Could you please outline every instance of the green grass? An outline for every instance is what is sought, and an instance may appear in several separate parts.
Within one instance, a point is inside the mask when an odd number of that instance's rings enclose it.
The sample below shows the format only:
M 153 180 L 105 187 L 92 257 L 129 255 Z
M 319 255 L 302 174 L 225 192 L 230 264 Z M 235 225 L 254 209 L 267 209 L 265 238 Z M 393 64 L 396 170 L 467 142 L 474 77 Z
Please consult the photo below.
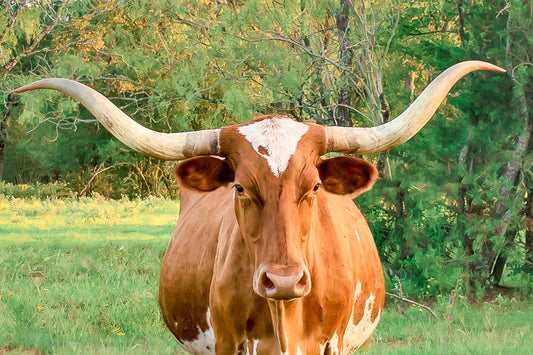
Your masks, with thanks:
M 163 254 L 176 221 L 179 207 L 178 202 L 158 199 L 131 201 L 105 201 L 99 198 L 76 200 L 20 200 L 0 196 L 0 354 L 2 347 L 19 351 L 30 349 L 53 354 L 93 353 L 104 354 L 138 353 L 169 354 L 179 352 L 179 347 L 164 326 L 159 313 L 157 294 L 160 265 Z
M 382 321 L 374 333 L 371 349 L 365 354 L 510 354 L 530 354 L 533 347 L 533 307 L 529 304 L 511 299 L 498 297 L 492 301 L 472 306 L 463 300 L 456 301 L 452 308 L 447 302 L 434 306 L 438 319 L 417 307 L 401 305 L 405 310 L 399 313 L 394 305 L 390 305 L 382 317 Z
M 157 294 L 160 265 L 163 254 L 175 224 L 179 207 L 178 202 L 160 199 L 109 201 L 97 198 L 59 200 L 13 199 L 0 195 L 0 355 L 7 348 L 10 355 L 35 350 L 48 354 L 182 354 L 181 350 L 164 326 L 159 313 Z M 405 304 L 390 302 L 374 335 L 372 345 L 367 354 L 529 354 L 533 348 L 533 306 L 526 301 L 497 297 L 492 302 L 470 306 L 459 295 L 451 308 L 447 297 L 438 298 L 433 308 L 438 314 L 437 320 L 427 312 Z

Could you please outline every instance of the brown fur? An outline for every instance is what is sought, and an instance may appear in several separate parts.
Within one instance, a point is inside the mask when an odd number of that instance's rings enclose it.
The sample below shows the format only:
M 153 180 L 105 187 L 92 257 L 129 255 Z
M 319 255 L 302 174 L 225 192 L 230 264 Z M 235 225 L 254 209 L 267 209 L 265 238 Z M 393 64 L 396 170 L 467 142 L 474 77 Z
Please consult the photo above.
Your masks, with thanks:
M 230 354 L 253 349 L 253 341 L 258 339 L 257 354 L 278 354 L 282 351 L 294 354 L 299 350 L 305 354 L 342 352 L 344 330 L 350 319 L 357 285 L 361 283 L 361 293 L 355 304 L 353 319 L 355 323 L 362 319 L 365 302 L 371 294 L 375 297 L 372 321 L 384 305 L 384 281 L 377 251 L 365 219 L 348 195 L 369 189 L 376 178 L 375 169 L 367 163 L 349 158 L 323 160 L 319 158 L 325 152 L 326 138 L 322 127 L 309 123 L 309 130 L 302 138 L 283 175 L 276 177 L 270 171 L 265 161 L 237 131 L 238 125 L 222 128 L 220 139 L 223 161 L 201 161 L 202 157 L 191 163 L 184 162 L 185 166 L 194 166 L 195 179 L 188 179 L 189 169 L 177 169 L 176 173 L 182 185 L 182 208 L 179 220 L 164 258 L 160 286 L 160 302 L 163 319 L 179 341 L 192 341 L 208 329 L 206 314 L 210 310 L 210 321 L 216 337 L 216 354 Z M 304 277 L 301 281 L 309 290 L 305 295 L 288 300 L 261 297 L 253 283 L 262 267 L 284 277 L 301 269 L 309 277 L 309 285 Z M 242 185 L 243 193 L 235 193 L 232 184 Z M 315 192 L 314 187 L 321 178 L 324 185 Z M 216 167 L 206 171 L 196 168 L 202 166 Z M 334 188 L 329 187 L 328 179 L 335 179 Z M 229 182 L 226 176 L 233 176 L 235 181 Z M 338 342 L 329 341 L 337 336 Z M 213 190 L 211 184 L 220 186 Z M 234 174 L 226 172 L 229 167 Z

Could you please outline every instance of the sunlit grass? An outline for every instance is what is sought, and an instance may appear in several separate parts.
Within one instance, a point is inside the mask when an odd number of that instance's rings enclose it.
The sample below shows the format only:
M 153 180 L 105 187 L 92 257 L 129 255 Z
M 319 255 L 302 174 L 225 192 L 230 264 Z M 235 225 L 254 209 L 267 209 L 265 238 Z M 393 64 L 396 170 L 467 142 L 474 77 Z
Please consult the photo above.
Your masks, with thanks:
M 180 353 L 178 345 L 164 326 L 159 313 L 157 293 L 161 259 L 177 219 L 179 202 L 160 199 L 108 201 L 98 198 L 75 200 L 21 200 L 0 196 L 0 349 L 30 349 L 54 354 L 95 353 L 101 354 L 140 353 Z
M 157 299 L 159 273 L 162 257 L 177 219 L 179 202 L 161 199 L 107 201 L 97 197 L 91 198 L 59 200 L 13 199 L 0 195 L 0 349 L 10 349 L 9 355 L 31 350 L 49 354 L 177 354 L 183 353 L 161 320 Z M 374 335 L 372 344 L 366 354 L 528 354 L 533 348 L 533 306 L 526 301 L 498 297 L 490 302 L 471 306 L 458 295 L 450 308 L 448 295 L 440 295 L 432 306 L 438 316 L 438 320 L 418 307 L 390 302 Z
M 63 200 L 13 199 L 0 195 L 0 230 L 3 242 L 27 242 L 31 241 L 44 242 L 98 242 L 123 239 L 136 241 L 163 238 L 168 238 L 176 222 L 179 209 L 179 203 L 175 201 L 153 198 L 142 200 L 129 200 L 111 201 L 100 198 L 88 198 Z

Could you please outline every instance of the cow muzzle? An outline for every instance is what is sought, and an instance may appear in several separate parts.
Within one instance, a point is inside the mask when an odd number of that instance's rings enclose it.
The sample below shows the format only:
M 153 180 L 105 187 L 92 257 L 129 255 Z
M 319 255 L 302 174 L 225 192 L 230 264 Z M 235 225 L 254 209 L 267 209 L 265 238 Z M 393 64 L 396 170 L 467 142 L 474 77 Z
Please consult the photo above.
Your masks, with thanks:
M 253 284 L 254 292 L 260 296 L 268 299 L 277 300 L 289 300 L 306 296 L 311 291 L 311 281 L 308 269 L 302 266 L 268 266 L 258 268 L 254 275 L 254 280 Z

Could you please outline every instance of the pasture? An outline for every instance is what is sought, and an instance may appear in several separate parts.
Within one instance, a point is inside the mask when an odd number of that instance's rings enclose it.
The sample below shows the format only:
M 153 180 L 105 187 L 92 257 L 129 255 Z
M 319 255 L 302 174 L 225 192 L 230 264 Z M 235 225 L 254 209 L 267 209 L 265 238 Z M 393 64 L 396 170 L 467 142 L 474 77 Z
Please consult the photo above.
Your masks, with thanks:
M 159 313 L 157 294 L 160 263 L 178 215 L 179 202 L 157 198 L 111 201 L 99 197 L 61 200 L 17 199 L 0 195 L 0 354 L 36 353 L 53 354 L 179 354 L 183 353 L 164 326 Z M 388 299 L 387 307 L 367 354 L 528 354 L 533 348 L 533 308 L 530 298 L 520 301 L 514 298 L 500 297 L 474 305 L 468 304 L 462 296 L 442 295 L 431 304 L 439 319 L 420 308 Z

